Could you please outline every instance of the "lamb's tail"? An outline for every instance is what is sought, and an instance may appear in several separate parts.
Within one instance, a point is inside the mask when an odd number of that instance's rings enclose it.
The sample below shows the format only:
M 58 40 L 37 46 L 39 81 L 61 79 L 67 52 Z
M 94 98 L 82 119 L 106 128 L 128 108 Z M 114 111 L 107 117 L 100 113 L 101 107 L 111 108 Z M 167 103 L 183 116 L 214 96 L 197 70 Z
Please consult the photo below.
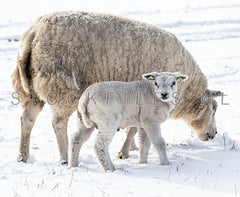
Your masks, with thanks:
M 30 92 L 30 83 L 31 79 L 30 68 L 31 52 L 31 48 L 32 42 L 35 36 L 35 33 L 31 31 L 31 27 L 23 36 L 21 40 L 21 44 L 18 55 L 17 62 L 17 66 L 14 72 L 11 77 L 12 77 L 12 84 L 14 89 L 17 90 L 19 89 L 19 86 L 21 86 L 21 89 L 24 90 L 25 94 L 29 94 Z
M 92 128 L 94 125 L 94 123 L 89 119 L 87 107 L 89 102 L 89 98 L 87 94 L 83 94 L 80 99 L 79 102 L 79 104 L 78 109 L 81 114 L 82 118 L 82 120 L 84 124 L 87 128 Z

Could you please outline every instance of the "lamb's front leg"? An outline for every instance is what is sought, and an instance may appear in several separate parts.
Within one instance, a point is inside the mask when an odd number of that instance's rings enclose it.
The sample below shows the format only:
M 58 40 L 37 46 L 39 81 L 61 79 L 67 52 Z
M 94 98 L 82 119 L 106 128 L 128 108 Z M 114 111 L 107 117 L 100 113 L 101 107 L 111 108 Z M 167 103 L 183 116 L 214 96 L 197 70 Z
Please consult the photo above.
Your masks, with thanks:
M 139 158 L 138 163 L 147 163 L 147 158 L 150 147 L 151 144 L 149 139 L 144 129 L 140 128 L 138 128 L 139 144 Z
M 99 127 L 99 131 L 96 138 L 95 147 L 95 151 L 99 161 L 103 167 L 105 171 L 114 171 L 115 169 L 115 168 L 110 158 L 109 151 L 109 146 L 112 139 L 116 131 L 112 130 L 104 130 L 100 128 Z
M 159 124 L 147 124 L 143 126 L 147 134 L 150 139 L 150 140 L 157 152 L 159 156 L 160 161 L 160 165 L 169 165 L 169 163 L 166 152 L 166 147 L 165 142 L 161 135 L 160 126 Z

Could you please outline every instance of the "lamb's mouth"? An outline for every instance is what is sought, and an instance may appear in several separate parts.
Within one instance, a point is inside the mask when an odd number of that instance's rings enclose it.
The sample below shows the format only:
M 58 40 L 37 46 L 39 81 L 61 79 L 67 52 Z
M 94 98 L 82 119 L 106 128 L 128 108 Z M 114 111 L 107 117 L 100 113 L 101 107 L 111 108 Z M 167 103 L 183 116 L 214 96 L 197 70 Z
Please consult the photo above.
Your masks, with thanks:
M 170 94 L 165 94 L 167 93 L 163 94 L 160 94 L 160 99 L 164 102 L 168 102 L 170 100 L 169 95 Z
M 162 98 L 161 96 L 160 100 L 163 102 L 168 102 L 172 100 L 168 97 L 166 97 Z
M 161 97 L 161 100 L 165 101 L 163 100 L 168 100 L 169 99 L 168 95 L 167 97 Z

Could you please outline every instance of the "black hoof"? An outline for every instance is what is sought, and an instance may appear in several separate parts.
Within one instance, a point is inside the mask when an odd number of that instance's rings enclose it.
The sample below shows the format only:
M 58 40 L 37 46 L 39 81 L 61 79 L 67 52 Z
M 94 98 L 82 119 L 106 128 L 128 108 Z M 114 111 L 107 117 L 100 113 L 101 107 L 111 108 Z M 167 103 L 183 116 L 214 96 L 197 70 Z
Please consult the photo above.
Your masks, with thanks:
M 121 153 L 118 154 L 118 159 L 123 159 L 121 160 L 129 158 L 129 156 L 125 156 Z
M 61 164 L 64 165 L 68 165 L 68 161 L 62 161 Z

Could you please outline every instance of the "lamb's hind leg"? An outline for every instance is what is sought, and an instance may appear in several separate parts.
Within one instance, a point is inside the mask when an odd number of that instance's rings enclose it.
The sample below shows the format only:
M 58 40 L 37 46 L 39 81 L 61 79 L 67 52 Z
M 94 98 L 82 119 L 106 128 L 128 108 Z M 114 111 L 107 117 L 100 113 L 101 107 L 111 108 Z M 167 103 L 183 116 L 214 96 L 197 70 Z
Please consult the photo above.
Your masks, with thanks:
M 79 119 L 78 131 L 74 133 L 73 134 L 71 137 L 69 146 L 68 155 L 69 159 L 68 160 L 68 167 L 77 167 L 78 165 L 78 159 L 80 150 L 83 143 L 88 140 L 91 135 L 93 130 L 94 130 L 94 127 L 90 128 L 86 128 L 80 120 Z
M 20 162 L 26 162 L 29 156 L 29 149 L 30 137 L 33 126 L 38 115 L 41 111 L 44 105 L 44 102 L 39 101 L 34 103 L 32 101 L 25 105 L 23 113 L 21 117 L 21 132 L 20 143 L 19 152 L 17 160 Z
M 129 154 L 130 148 L 134 142 L 135 145 L 134 138 L 134 137 L 137 132 L 137 128 L 135 127 L 131 127 L 133 128 L 129 128 L 127 132 L 127 137 L 119 153 L 118 154 L 118 158 L 121 159 L 125 159 L 129 157 Z M 136 145 L 135 146 L 136 148 Z
M 95 151 L 99 161 L 103 167 L 105 171 L 114 171 L 115 169 L 115 168 L 110 158 L 109 151 L 108 151 L 110 143 L 116 131 L 112 130 L 107 130 L 99 128 L 99 131 L 96 138 L 95 147 Z

